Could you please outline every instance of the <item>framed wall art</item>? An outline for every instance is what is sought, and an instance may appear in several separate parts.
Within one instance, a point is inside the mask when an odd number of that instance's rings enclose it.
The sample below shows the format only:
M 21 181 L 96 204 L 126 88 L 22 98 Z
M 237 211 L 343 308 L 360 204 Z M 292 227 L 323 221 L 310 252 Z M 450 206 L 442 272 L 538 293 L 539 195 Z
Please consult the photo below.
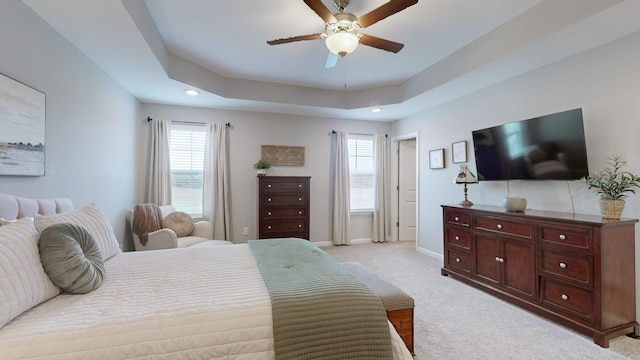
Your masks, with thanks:
M 460 141 L 452 144 L 452 162 L 457 164 L 458 163 L 463 163 L 467 162 L 467 156 L 466 141 Z
M 266 145 L 261 145 L 261 159 L 273 166 L 304 166 L 305 162 L 305 147 L 297 146 Z
M 0 74 L 0 175 L 43 176 L 45 171 L 45 94 L 11 78 Z
M 445 165 L 444 160 L 445 162 L 444 153 L 444 149 L 437 149 L 429 151 L 429 168 L 432 169 L 441 169 L 445 167 Z

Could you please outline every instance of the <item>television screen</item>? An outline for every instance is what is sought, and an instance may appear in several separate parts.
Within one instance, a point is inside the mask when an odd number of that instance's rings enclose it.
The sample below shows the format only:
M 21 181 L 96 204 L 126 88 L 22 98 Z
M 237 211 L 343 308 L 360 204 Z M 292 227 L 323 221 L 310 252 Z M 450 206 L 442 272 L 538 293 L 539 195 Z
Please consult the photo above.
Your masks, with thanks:
M 575 109 L 567 111 L 472 131 L 474 150 L 478 177 L 479 181 L 524 179 L 531 180 L 574 180 L 588 175 L 586 148 L 582 113 L 582 109 Z

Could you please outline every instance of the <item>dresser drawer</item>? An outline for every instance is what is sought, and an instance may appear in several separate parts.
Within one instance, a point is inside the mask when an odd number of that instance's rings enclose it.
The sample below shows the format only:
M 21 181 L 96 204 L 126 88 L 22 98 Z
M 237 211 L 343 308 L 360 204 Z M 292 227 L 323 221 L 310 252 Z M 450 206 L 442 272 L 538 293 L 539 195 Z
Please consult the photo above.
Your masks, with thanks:
M 474 218 L 474 228 L 500 233 L 528 238 L 533 238 L 533 230 L 534 228 L 532 223 L 523 221 L 509 220 L 502 218 L 497 218 L 489 216 L 478 216 Z
M 593 322 L 593 315 L 592 311 L 593 305 L 593 292 L 563 283 L 542 279 L 541 299 L 545 306 L 555 308 L 563 311 L 583 320 Z
M 554 277 L 559 279 L 573 281 L 581 285 L 587 286 L 592 289 L 593 287 L 593 260 L 591 256 L 577 255 L 568 255 L 546 250 L 540 250 L 541 275 Z
M 305 223 L 302 221 L 290 221 L 286 222 L 281 221 L 272 223 L 266 222 L 262 225 L 261 230 L 265 233 L 281 232 L 284 231 L 291 232 L 289 231 L 298 232 L 304 232 L 306 229 Z
M 463 271 L 469 273 L 471 272 L 471 259 L 470 255 L 459 251 L 451 250 L 447 250 L 446 265 L 451 268 L 455 268 Z
M 462 248 L 468 250 L 470 249 L 471 237 L 471 233 L 463 230 L 457 227 L 448 226 L 446 232 L 447 230 L 447 243 L 448 245 Z
M 276 207 L 272 208 L 266 207 L 261 211 L 262 218 L 266 220 L 270 218 L 286 218 L 307 217 L 306 208 L 302 207 Z
M 591 229 L 572 228 L 564 226 L 556 226 L 548 224 L 542 224 L 540 227 L 540 239 L 541 245 L 555 248 L 576 251 L 589 252 L 593 249 L 591 245 L 592 239 Z
M 281 191 L 289 193 L 299 191 L 304 193 L 308 190 L 307 181 L 303 179 L 295 180 L 291 180 L 285 181 L 278 179 L 271 180 L 266 180 L 261 183 L 262 189 L 261 189 L 264 193 L 277 192 Z
M 301 194 L 299 195 L 263 195 L 263 202 L 264 206 L 279 205 L 301 205 L 305 204 L 308 195 Z
M 470 215 L 467 213 L 459 211 L 453 210 L 448 210 L 445 214 L 445 219 L 447 223 L 455 225 L 459 225 L 467 227 L 470 225 Z

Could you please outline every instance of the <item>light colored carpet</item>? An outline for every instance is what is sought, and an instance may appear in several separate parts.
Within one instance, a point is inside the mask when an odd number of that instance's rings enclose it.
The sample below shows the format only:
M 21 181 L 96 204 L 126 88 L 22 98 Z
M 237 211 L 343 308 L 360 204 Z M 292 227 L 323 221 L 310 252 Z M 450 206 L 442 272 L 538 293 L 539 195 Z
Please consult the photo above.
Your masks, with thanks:
M 339 261 L 356 261 L 376 272 L 380 276 L 398 286 L 414 298 L 416 306 L 414 312 L 415 351 L 417 360 L 437 359 L 640 359 L 640 341 L 624 336 L 612 339 L 607 350 L 593 343 L 591 338 L 554 323 L 539 316 L 503 301 L 451 278 L 440 275 L 441 260 L 415 251 L 415 242 L 358 244 L 349 246 L 332 246 L 322 248 Z

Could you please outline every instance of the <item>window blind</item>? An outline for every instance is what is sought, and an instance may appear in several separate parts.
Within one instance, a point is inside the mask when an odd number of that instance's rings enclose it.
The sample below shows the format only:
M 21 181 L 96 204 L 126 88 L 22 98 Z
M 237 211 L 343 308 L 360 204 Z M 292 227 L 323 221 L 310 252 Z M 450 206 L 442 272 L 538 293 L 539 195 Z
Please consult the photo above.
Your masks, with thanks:
M 348 139 L 349 169 L 350 173 L 350 205 L 352 211 L 372 211 L 374 206 L 374 175 L 373 152 L 373 137 L 370 135 L 357 135 L 349 134 Z
M 204 126 L 177 124 L 171 124 L 170 147 L 171 184 L 172 196 L 172 204 L 177 210 L 185 212 L 196 218 L 202 218 L 202 203 L 205 133 Z

